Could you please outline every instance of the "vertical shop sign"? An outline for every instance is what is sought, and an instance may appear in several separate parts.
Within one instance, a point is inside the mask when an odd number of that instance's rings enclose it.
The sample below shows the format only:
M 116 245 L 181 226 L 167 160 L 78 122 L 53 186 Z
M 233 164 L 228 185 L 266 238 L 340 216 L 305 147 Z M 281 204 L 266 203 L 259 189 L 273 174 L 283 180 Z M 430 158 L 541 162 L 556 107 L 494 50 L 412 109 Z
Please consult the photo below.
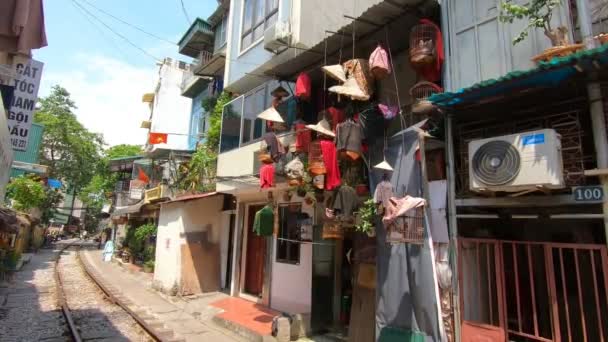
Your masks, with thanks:
M 20 151 L 26 151 L 28 143 L 29 132 L 33 121 L 33 115 L 37 99 L 41 76 L 43 63 L 32 59 L 17 59 L 13 65 L 15 73 L 15 77 L 10 85 L 15 87 L 13 97 L 7 115 L 10 140 L 13 150 Z

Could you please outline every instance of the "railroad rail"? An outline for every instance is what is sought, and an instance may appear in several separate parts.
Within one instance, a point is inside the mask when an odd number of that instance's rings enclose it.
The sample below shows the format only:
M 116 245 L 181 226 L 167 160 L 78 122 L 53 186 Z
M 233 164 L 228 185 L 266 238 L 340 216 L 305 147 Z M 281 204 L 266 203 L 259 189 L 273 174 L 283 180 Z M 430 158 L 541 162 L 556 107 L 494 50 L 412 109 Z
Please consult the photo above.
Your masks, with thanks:
M 54 275 L 57 292 L 57 300 L 66 321 L 69 332 L 74 342 L 82 342 L 83 340 L 68 304 L 63 278 L 59 269 L 59 263 L 62 253 L 70 248 L 75 247 L 79 250 L 81 246 L 76 241 L 62 246 L 56 256 L 54 262 Z M 153 340 L 163 342 L 167 340 L 158 335 L 153 328 L 148 325 L 139 315 L 132 310 L 107 289 L 107 287 L 96 279 L 92 274 L 86 265 L 80 258 L 80 253 L 76 253 L 77 257 L 78 263 L 83 270 L 87 277 L 97 288 L 101 290 L 112 304 L 116 305 L 126 312 Z

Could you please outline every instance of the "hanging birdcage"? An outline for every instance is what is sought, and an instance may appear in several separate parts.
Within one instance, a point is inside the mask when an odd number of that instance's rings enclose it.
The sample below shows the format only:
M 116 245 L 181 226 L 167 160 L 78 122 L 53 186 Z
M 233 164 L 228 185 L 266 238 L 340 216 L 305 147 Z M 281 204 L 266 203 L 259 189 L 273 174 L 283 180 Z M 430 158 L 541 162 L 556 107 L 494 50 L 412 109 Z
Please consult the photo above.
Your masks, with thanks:
M 431 95 L 443 92 L 443 89 L 434 83 L 424 81 L 416 83 L 410 90 L 410 94 L 412 99 L 412 113 L 417 114 L 426 114 L 430 112 L 433 108 L 432 103 L 428 99 Z
M 326 168 L 323 159 L 322 151 L 321 146 L 321 140 L 317 140 L 311 142 L 309 146 L 308 167 L 308 172 L 314 176 L 318 175 L 322 175 L 326 173 Z
M 325 239 L 332 239 L 343 240 L 344 238 L 344 229 L 338 220 L 326 220 L 324 224 L 323 223 L 322 234 L 322 238 Z
M 269 148 L 265 141 L 261 141 L 260 143 L 260 147 L 257 153 L 258 154 L 258 158 L 260 162 L 265 164 L 269 164 L 274 162 L 271 155 Z
M 405 216 L 401 216 L 397 218 L 387 226 L 387 233 L 386 238 L 388 243 L 395 244 L 402 243 L 423 244 L 424 240 L 424 207 L 420 207 L 410 210 Z
M 436 26 L 430 24 L 422 23 L 414 26 L 410 33 L 410 40 L 409 44 L 410 54 L 410 61 L 413 67 L 416 68 L 424 67 L 434 62 L 436 58 L 437 49 L 436 44 L 436 38 L 438 34 Z

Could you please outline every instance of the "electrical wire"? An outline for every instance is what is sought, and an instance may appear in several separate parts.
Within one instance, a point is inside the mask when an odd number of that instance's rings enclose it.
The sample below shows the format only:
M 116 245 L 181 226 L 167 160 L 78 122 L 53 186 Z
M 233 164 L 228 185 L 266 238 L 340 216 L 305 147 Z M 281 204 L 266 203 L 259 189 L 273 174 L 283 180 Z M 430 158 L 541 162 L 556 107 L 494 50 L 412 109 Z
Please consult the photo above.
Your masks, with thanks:
M 78 11 L 80 11 L 85 19 L 93 26 L 98 30 L 100 34 L 106 42 L 122 55 L 125 59 L 129 59 L 126 53 L 116 44 L 104 33 L 102 28 L 95 22 L 90 18 L 88 14 L 78 7 L 73 3 L 70 4 Z
M 102 20 L 79 3 L 75 0 L 71 0 L 75 5 L 81 8 L 81 9 L 92 17 L 113 33 L 119 37 L 130 45 L 144 54 L 149 57 L 155 60 L 155 62 L 160 62 L 161 60 L 148 52 L 134 43 L 126 37 L 120 33 L 116 31 Z
M 180 0 L 181 8 L 184 15 L 189 25 L 193 24 L 189 17 L 186 10 L 183 0 Z
M 176 43 L 149 32 L 141 28 L 122 19 L 94 5 L 94 4 L 87 0 L 80 0 L 89 6 L 106 15 L 112 18 L 145 34 L 158 40 L 168 43 L 168 44 L 177 45 Z

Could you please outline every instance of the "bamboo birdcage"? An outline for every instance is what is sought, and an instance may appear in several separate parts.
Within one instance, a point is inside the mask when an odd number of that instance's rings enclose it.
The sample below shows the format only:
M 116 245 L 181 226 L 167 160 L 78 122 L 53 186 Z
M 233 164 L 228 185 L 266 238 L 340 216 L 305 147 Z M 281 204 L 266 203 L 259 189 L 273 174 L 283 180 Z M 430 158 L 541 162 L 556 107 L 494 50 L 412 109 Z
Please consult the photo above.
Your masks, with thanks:
M 326 168 L 324 163 L 323 158 L 321 147 L 321 140 L 316 140 L 311 142 L 309 146 L 308 167 L 308 171 L 313 175 L 322 175 L 326 173 Z
M 265 164 L 269 164 L 274 162 L 270 153 L 269 148 L 265 141 L 261 141 L 260 143 L 260 147 L 258 151 L 258 158 L 261 163 Z
M 426 114 L 433 109 L 433 104 L 427 99 L 434 94 L 442 93 L 443 89 L 437 85 L 431 82 L 422 81 L 417 83 L 410 89 L 410 93 L 412 100 L 412 113 L 417 114 Z
M 424 67 L 434 62 L 435 62 L 437 49 L 436 46 L 437 29 L 434 25 L 426 24 L 419 24 L 414 26 L 410 32 L 409 51 L 410 49 L 410 62 L 414 68 Z
M 397 218 L 387 226 L 387 233 L 386 235 L 387 243 L 396 244 L 403 243 L 420 244 L 424 243 L 424 207 L 420 207 L 410 210 L 405 216 L 401 216 Z

